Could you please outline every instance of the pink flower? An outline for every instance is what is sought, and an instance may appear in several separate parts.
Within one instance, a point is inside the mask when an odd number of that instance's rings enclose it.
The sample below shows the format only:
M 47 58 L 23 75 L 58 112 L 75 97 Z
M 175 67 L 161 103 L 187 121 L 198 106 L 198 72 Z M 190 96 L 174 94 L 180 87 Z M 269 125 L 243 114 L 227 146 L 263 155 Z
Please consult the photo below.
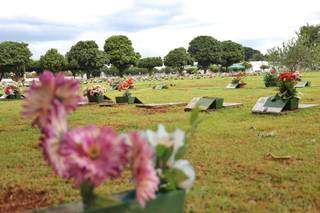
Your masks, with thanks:
M 43 136 L 41 138 L 41 145 L 43 149 L 44 157 L 53 168 L 56 173 L 61 176 L 67 169 L 67 168 L 63 161 L 63 158 L 60 156 L 59 151 L 60 144 L 65 132 L 67 132 L 67 127 L 66 112 L 63 107 L 61 103 L 55 100 L 53 104 L 54 105 L 53 109 L 49 112 L 47 125 L 42 129 Z
M 127 150 L 127 146 L 121 138 L 110 128 L 99 128 L 93 125 L 81 128 L 77 128 L 65 133 L 59 151 L 60 155 L 64 158 L 64 163 L 67 165 L 68 169 L 64 175 L 65 178 L 73 179 L 76 187 L 78 187 L 85 181 L 89 181 L 96 187 L 100 185 L 104 181 L 109 178 L 115 178 L 119 176 L 123 168 L 127 162 L 126 158 Z
M 126 135 L 127 137 L 127 142 L 132 146 L 129 153 L 128 157 L 132 166 L 133 174 L 136 184 L 136 197 L 141 206 L 145 207 L 147 201 L 156 198 L 156 192 L 158 188 L 160 181 L 157 175 L 152 161 L 154 153 L 153 149 L 149 145 L 147 140 L 145 136 L 138 132 L 134 132 Z
M 56 76 L 49 71 L 45 71 L 39 78 L 39 82 L 34 82 L 28 91 L 27 97 L 23 106 L 23 110 L 22 115 L 35 118 L 33 124 L 43 128 L 47 122 L 49 112 L 52 108 L 53 101 L 58 100 L 63 106 L 67 112 L 73 111 L 77 106 L 80 100 L 80 96 L 78 95 L 78 91 L 80 87 L 78 81 L 71 79 L 65 79 L 63 73 L 58 73 Z

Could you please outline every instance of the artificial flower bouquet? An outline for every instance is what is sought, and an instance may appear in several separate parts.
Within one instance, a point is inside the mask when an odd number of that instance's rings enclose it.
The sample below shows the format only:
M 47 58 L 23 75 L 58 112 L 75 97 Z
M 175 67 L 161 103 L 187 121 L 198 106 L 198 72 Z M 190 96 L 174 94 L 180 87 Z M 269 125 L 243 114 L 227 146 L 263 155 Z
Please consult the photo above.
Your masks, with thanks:
M 192 185 L 195 179 L 194 169 L 188 161 L 181 158 L 186 147 L 186 133 L 178 128 L 172 133 L 168 133 L 163 125 L 159 125 L 157 132 L 149 130 L 118 133 L 109 127 L 100 127 L 92 125 L 70 129 L 68 125 L 67 116 L 77 108 L 80 98 L 78 91 L 80 87 L 78 81 L 64 78 L 63 74 L 59 73 L 55 75 L 50 72 L 46 71 L 39 77 L 39 82 L 34 82 L 28 91 L 28 95 L 23 106 L 22 115 L 33 118 L 33 125 L 37 126 L 41 132 L 40 142 L 45 158 L 56 174 L 72 182 L 75 188 L 80 189 L 84 211 L 119 212 L 137 211 L 142 212 L 183 212 L 184 194 Z M 131 170 L 135 189 L 128 192 L 123 192 L 116 196 L 106 197 L 96 194 L 95 188 L 112 179 L 119 178 L 122 172 L 127 169 Z M 193 121 L 189 133 L 193 134 L 197 121 L 195 113 L 191 115 Z
M 236 87 L 243 88 L 246 84 L 244 81 L 245 74 L 241 72 L 239 73 L 238 74 L 234 76 L 231 82 L 231 84 L 235 85 L 239 85 Z
M 119 91 L 126 90 L 134 88 L 134 79 L 131 77 L 129 77 L 129 78 L 125 80 L 122 82 L 120 82 L 117 88 Z
M 288 101 L 286 109 L 290 110 L 297 109 L 298 107 L 300 97 L 298 96 L 298 92 L 295 87 L 295 86 L 300 79 L 299 73 L 297 72 L 287 71 L 279 74 L 278 79 L 279 85 L 278 89 L 278 93 L 274 96 L 273 95 L 273 100 L 280 99 Z
M 23 98 L 23 97 L 20 90 L 18 86 L 14 85 L 8 85 L 10 86 L 5 86 L 3 92 L 4 92 L 3 99 L 19 99 Z
M 270 72 L 266 72 L 263 78 L 265 86 L 268 87 L 273 87 L 278 86 L 278 75 L 276 70 L 274 69 L 273 68 Z
M 96 86 L 90 86 L 84 90 L 84 96 L 87 96 L 90 103 L 91 102 L 99 102 L 97 103 L 103 102 L 104 98 L 105 90 L 102 86 L 98 85 L 94 85 Z
M 124 92 L 122 96 L 120 96 L 116 97 L 116 103 L 126 103 L 131 104 L 138 103 L 142 103 L 137 97 L 133 96 L 129 90 L 130 88 L 131 90 L 134 86 L 134 81 L 131 77 L 126 80 L 120 83 L 119 84 L 117 88 L 119 92 L 124 90 Z
M 113 79 L 114 80 L 109 80 L 109 84 L 113 90 L 118 90 L 120 91 L 129 89 L 133 89 L 134 87 L 134 79 L 131 77 L 127 78 L 129 79 L 124 80 L 118 79 L 119 80 Z

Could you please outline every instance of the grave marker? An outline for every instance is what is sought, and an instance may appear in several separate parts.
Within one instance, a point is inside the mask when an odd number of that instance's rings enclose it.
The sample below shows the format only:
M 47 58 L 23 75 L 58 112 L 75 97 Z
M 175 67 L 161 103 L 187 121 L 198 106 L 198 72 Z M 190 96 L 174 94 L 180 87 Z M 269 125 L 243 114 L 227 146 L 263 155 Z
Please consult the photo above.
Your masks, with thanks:
M 290 99 L 284 99 L 278 98 L 274 99 L 273 97 L 260 97 L 252 109 L 252 113 L 269 114 L 280 114 L 289 110 L 295 109 L 299 109 L 308 108 L 319 106 L 319 104 L 298 104 L 299 99 L 295 98 L 288 100 Z
M 189 104 L 185 107 L 185 111 L 189 111 L 197 107 L 201 110 L 203 111 L 210 110 L 219 109 L 223 107 L 223 98 L 209 97 L 194 97 Z
M 125 103 L 130 104 L 142 104 L 142 101 L 136 97 L 134 96 L 119 96 L 121 97 L 116 97 L 116 103 L 125 104 Z
M 239 83 L 229 83 L 226 88 L 230 89 L 234 89 L 239 87 Z
M 295 88 L 298 88 L 311 87 L 311 82 L 309 81 L 302 81 L 298 82 L 295 86 Z

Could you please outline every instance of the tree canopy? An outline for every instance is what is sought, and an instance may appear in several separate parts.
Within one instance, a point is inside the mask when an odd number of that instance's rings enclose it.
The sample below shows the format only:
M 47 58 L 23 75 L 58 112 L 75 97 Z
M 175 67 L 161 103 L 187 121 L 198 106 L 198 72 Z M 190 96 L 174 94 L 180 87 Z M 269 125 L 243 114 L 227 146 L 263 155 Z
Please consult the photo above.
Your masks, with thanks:
M 235 63 L 237 63 L 243 60 L 244 60 L 244 50 L 241 44 L 228 40 L 229 41 L 225 41 L 221 42 L 222 50 L 221 56 L 221 60 L 220 64 L 225 67 L 227 67 Z
M 61 54 L 59 53 L 57 49 L 49 49 L 44 55 L 40 57 L 40 66 L 42 69 L 43 70 L 49 70 L 53 72 L 63 71 L 66 67 L 67 62 L 66 61 L 65 57 Z
M 248 47 L 244 47 L 245 62 L 246 61 L 261 61 L 265 60 L 265 58 L 263 54 L 258 50 Z
M 75 74 L 76 71 L 82 71 L 86 73 L 87 74 L 87 78 L 90 78 L 92 74 L 104 67 L 105 65 L 109 63 L 109 61 L 106 55 L 103 51 L 99 50 L 98 46 L 95 41 L 91 40 L 87 40 L 89 41 L 80 41 L 73 45 L 70 50 L 66 55 L 66 56 L 68 63 L 68 68 Z
M 123 76 L 124 71 L 130 67 L 131 65 L 135 65 L 140 57 L 141 57 L 141 55 L 135 52 L 131 42 L 127 36 L 121 35 L 115 35 L 110 37 L 105 40 L 104 50 L 112 65 L 113 65 L 118 69 L 120 76 Z
M 199 36 L 192 39 L 192 40 L 189 44 L 189 46 L 188 51 L 193 58 L 198 62 L 198 66 L 203 69 L 207 70 L 211 64 L 217 64 L 220 62 L 221 56 L 221 45 L 219 41 L 214 38 L 210 36 Z
M 0 46 L 0 81 L 4 74 L 5 73 L 12 72 L 18 77 L 22 77 L 29 62 L 32 55 L 28 47 L 28 44 L 24 43 L 15 42 L 9 41 L 5 41 L 7 42 L 2 42 L 1 41 Z
M 40 73 L 44 70 L 42 68 L 40 65 L 40 60 L 36 60 L 30 59 L 30 60 L 26 68 L 26 71 L 29 72 L 36 71 L 34 72 Z
M 283 65 L 292 70 L 301 69 L 309 69 L 315 70 L 320 69 L 320 25 L 307 25 L 301 27 L 299 32 L 298 32 L 296 37 L 291 39 L 288 41 L 283 43 L 282 46 L 276 47 L 269 49 L 267 55 L 267 59 L 271 64 L 275 66 L 279 66 Z
M 190 57 L 187 52 L 185 48 L 182 47 L 171 50 L 164 58 L 164 65 L 173 68 L 178 69 L 179 73 L 181 74 L 183 70 L 185 65 L 187 65 L 190 59 Z
M 149 74 L 151 74 L 153 69 L 158 66 L 162 66 L 163 65 L 163 61 L 162 61 L 161 57 L 145 57 L 147 58 L 143 58 L 138 61 L 138 67 L 143 68 L 149 69 L 148 70 Z

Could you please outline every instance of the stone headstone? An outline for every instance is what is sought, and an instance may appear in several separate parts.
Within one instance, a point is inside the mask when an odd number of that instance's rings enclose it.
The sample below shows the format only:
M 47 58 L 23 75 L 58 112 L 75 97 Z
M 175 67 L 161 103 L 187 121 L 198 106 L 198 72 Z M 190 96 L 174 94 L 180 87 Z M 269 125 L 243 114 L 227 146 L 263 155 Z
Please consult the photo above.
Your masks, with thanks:
M 226 88 L 230 89 L 234 89 L 238 87 L 239 87 L 239 83 L 229 83 Z
M 185 111 L 189 111 L 197 107 L 201 110 L 203 111 L 217 109 L 222 108 L 223 104 L 223 100 L 222 98 L 210 97 L 194 97 L 189 104 L 185 107 Z
M 298 82 L 295 86 L 295 88 L 299 88 L 310 87 L 311 86 L 311 82 L 309 81 L 302 81 Z
M 273 113 L 277 114 L 282 112 L 284 108 L 288 101 L 289 100 L 276 99 L 278 100 L 272 100 L 271 101 L 272 97 L 260 97 L 252 109 L 252 112 L 255 113 Z

